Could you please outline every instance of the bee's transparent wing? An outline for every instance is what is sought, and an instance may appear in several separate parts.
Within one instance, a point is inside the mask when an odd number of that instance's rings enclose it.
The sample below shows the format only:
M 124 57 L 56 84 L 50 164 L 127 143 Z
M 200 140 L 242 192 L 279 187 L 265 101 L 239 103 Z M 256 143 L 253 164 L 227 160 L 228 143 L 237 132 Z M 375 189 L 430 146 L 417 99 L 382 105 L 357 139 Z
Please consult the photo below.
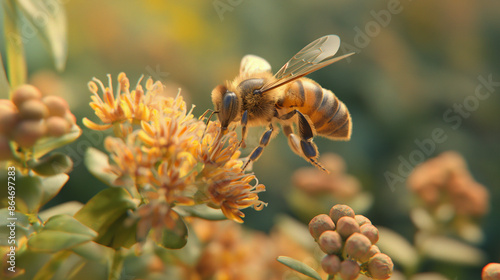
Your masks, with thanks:
M 310 43 L 291 58 L 274 76 L 276 79 L 264 85 L 260 91 L 263 92 L 277 87 L 292 81 L 333 63 L 354 54 L 352 53 L 338 57 L 332 58 L 336 54 L 340 47 L 340 38 L 336 35 L 327 35 L 316 40 Z
M 250 75 L 255 73 L 266 72 L 271 72 L 271 67 L 269 63 L 264 59 L 258 56 L 254 55 L 245 55 L 242 59 L 240 66 L 240 75 Z

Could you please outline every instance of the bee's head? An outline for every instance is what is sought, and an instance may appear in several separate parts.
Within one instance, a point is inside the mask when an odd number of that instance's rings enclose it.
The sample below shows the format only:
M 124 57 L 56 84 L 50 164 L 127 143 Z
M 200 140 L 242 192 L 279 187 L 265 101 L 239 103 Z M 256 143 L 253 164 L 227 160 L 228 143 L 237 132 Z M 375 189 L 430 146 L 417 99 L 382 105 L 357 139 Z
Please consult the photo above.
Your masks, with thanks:
M 218 110 L 218 116 L 221 126 L 222 130 L 226 130 L 230 124 L 230 123 L 234 121 L 238 114 L 239 108 L 239 101 L 237 96 L 234 92 L 228 91 L 227 87 L 222 85 L 218 85 L 212 92 L 212 100 L 214 104 L 216 112 Z

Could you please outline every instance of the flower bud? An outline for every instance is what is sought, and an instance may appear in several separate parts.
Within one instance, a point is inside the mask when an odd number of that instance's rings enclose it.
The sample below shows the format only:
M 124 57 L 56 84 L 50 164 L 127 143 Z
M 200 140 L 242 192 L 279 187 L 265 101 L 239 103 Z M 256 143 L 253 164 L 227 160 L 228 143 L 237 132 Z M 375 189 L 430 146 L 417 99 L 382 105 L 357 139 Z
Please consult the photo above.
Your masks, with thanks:
M 344 240 L 348 238 L 351 235 L 356 232 L 360 232 L 360 228 L 358 224 L 355 220 L 354 218 L 346 216 L 339 218 L 337 225 L 337 231 Z
M 13 130 L 17 123 L 19 118 L 18 116 L 17 109 L 13 108 L 8 105 L 1 104 L 0 107 L 0 134 L 8 135 Z
M 330 275 L 334 275 L 340 271 L 340 266 L 341 262 L 339 257 L 337 255 L 331 254 L 333 255 L 325 255 L 321 261 L 321 265 L 323 269 L 326 273 Z
M 341 251 L 342 245 L 342 239 L 340 235 L 335 231 L 324 231 L 320 236 L 318 240 L 319 245 L 321 250 L 326 253 L 331 255 L 332 254 L 336 254 Z
M 14 104 L 19 108 L 25 101 L 33 99 L 40 99 L 42 96 L 41 92 L 35 87 L 34 86 L 25 84 L 18 87 L 13 93 L 11 99 Z
M 482 271 L 482 280 L 500 280 L 500 263 L 490 263 L 484 267 Z
M 348 256 L 348 257 L 356 260 L 360 260 L 365 256 L 366 256 L 369 251 L 371 245 L 372 245 L 370 240 L 364 235 L 360 233 L 354 233 L 348 237 L 345 243 L 344 250 L 344 254 Z
M 316 216 L 310 221 L 309 226 L 309 230 L 314 239 L 317 240 L 321 234 L 325 231 L 330 230 L 332 231 L 335 230 L 335 225 L 329 216 L 325 214 L 321 214 Z
M 21 119 L 32 119 L 37 120 L 42 119 L 48 116 L 49 112 L 48 109 L 43 102 L 37 99 L 29 99 L 31 100 L 27 100 L 21 104 L 18 108 L 19 108 L 19 115 Z
M 347 216 L 354 218 L 355 217 L 355 213 L 353 209 L 347 205 L 337 204 L 330 209 L 329 215 L 334 223 L 337 224 L 338 220 L 342 217 Z
M 56 116 L 51 116 L 53 117 L 50 117 L 46 120 L 47 130 L 48 135 L 54 137 L 59 137 L 65 134 L 70 131 L 71 125 L 70 123 L 69 123 L 64 119 L 60 117 Z
M 47 96 L 42 99 L 43 102 L 47 107 L 49 111 L 50 116 L 55 116 L 64 117 L 66 113 L 69 109 L 67 102 L 63 99 L 57 96 Z
M 370 224 L 364 224 L 364 225 L 360 227 L 360 232 L 368 238 L 371 242 L 371 244 L 375 244 L 379 239 L 379 234 L 378 229 L 374 226 Z
M 340 274 L 343 280 L 353 280 L 357 278 L 360 271 L 360 267 L 358 263 L 356 261 L 350 260 L 344 260 L 340 265 Z
M 13 139 L 21 146 L 25 148 L 29 148 L 33 146 L 36 142 L 36 141 L 44 136 L 47 130 L 46 124 L 42 121 L 32 120 L 27 120 L 19 123 L 14 132 Z
M 372 224 L 370 220 L 366 217 L 362 215 L 355 215 L 355 217 L 354 217 L 360 227 L 365 224 Z
M 381 252 L 377 245 L 371 245 L 367 253 L 367 254 L 360 258 L 360 262 L 362 263 L 366 263 L 367 262 L 376 254 Z
M 377 279 L 388 279 L 391 275 L 392 274 L 394 265 L 390 257 L 385 254 L 381 253 L 376 253 L 369 261 L 368 266 L 368 270 L 372 278 Z

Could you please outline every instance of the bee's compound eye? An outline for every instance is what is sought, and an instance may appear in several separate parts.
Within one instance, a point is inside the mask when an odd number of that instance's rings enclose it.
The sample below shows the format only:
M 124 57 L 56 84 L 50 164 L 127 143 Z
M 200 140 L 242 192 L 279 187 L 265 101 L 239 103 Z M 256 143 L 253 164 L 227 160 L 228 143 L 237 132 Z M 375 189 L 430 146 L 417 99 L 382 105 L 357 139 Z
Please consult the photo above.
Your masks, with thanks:
M 238 100 L 236 94 L 233 92 L 227 91 L 224 95 L 222 101 L 221 107 L 219 113 L 219 118 L 221 122 L 222 127 L 227 128 L 228 125 L 233 121 L 237 114 L 238 108 Z

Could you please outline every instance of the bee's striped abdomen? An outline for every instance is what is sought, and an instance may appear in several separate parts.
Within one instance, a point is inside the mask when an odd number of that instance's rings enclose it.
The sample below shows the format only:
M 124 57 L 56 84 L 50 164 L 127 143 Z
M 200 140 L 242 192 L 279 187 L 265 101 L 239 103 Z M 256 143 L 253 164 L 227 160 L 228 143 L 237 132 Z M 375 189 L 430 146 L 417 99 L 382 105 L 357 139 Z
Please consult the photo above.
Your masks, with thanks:
M 334 139 L 349 140 L 351 132 L 351 118 L 346 106 L 329 90 L 323 88 L 315 82 L 305 77 L 294 82 L 289 89 L 289 99 L 284 101 L 283 104 L 286 107 L 294 107 L 301 112 L 309 117 L 315 128 L 317 134 L 324 137 Z

